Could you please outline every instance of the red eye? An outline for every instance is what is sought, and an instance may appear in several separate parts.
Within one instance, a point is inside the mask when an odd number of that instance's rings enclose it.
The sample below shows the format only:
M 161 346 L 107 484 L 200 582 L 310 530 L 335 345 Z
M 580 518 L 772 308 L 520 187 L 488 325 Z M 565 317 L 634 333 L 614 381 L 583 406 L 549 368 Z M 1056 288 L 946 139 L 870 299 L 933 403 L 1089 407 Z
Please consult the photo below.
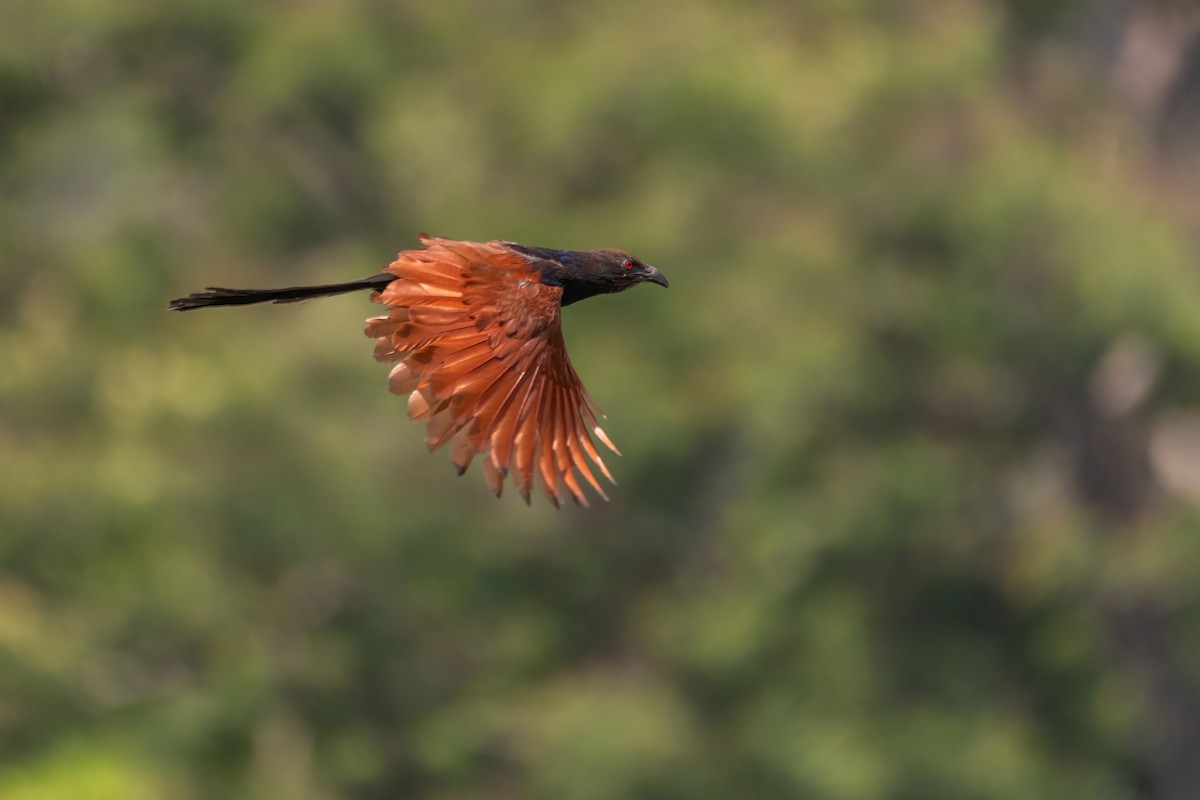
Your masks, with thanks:
M 623 266 L 626 270 L 631 270 L 634 266 L 634 261 L 629 259 L 624 261 Z

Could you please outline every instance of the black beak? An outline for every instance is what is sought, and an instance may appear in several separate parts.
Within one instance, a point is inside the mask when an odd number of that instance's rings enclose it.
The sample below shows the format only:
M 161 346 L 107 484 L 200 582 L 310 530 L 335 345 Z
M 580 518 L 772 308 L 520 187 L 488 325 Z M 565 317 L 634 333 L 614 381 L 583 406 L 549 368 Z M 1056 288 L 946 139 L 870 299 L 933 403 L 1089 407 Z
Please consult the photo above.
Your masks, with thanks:
M 647 272 L 643 276 L 642 280 L 646 282 L 653 282 L 667 288 L 669 284 L 667 279 L 662 272 L 655 268 L 647 265 L 646 268 Z

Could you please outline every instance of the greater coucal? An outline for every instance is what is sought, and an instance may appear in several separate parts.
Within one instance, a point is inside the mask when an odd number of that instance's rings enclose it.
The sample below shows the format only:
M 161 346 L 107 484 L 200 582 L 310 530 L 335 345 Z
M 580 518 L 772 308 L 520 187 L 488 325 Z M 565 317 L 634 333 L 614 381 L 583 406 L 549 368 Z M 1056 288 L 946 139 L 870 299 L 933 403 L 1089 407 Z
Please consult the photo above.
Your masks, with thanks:
M 376 339 L 375 360 L 398 363 L 389 374 L 389 390 L 407 396 L 409 419 L 427 422 L 427 444 L 430 452 L 449 442 L 451 460 L 461 476 L 476 455 L 482 456 L 485 479 L 498 497 L 509 473 L 528 504 L 536 473 L 547 496 L 557 507 L 562 484 L 577 503 L 588 505 L 575 471 L 607 500 L 586 459 L 590 458 L 609 481 L 615 482 L 597 452 L 589 431 L 613 451 L 618 452 L 597 423 L 599 412 L 570 363 L 560 327 L 560 308 L 591 296 L 620 292 L 642 282 L 669 285 L 662 272 L 619 250 L 570 251 L 528 246 L 500 240 L 480 244 L 421 235 L 422 249 L 402 251 L 380 274 L 347 283 L 267 290 L 214 288 L 171 301 L 170 309 L 179 310 L 266 302 L 283 303 L 370 289 L 372 301 L 392 307 L 387 315 L 368 319 L 365 334 Z

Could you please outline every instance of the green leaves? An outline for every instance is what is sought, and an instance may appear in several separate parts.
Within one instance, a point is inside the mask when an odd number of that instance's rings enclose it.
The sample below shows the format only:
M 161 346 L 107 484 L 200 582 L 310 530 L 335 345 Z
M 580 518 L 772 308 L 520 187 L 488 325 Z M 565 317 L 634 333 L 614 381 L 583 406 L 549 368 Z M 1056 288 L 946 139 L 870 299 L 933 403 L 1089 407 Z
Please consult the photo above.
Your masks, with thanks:
M 1042 13 L 978 3 L 611 3 L 576 8 L 521 1 L 473 5 L 65 3 L 0 11 L 9 46 L 0 49 L 0 698 L 0 797 L 690 798 L 701 797 L 1124 797 L 1164 762 L 1150 733 L 1165 724 L 1148 677 L 1163 668 L 1194 688 L 1198 596 L 1192 430 L 1200 397 L 1200 297 L 1192 245 L 1154 181 L 1140 124 L 1071 79 L 1074 50 L 1039 48 Z M 425 450 L 359 331 L 372 310 L 361 298 L 168 316 L 167 299 L 207 285 L 264 286 L 355 279 L 385 264 L 419 232 L 568 248 L 621 247 L 663 269 L 673 285 L 570 306 L 564 325 L 572 358 L 621 450 L 612 503 L 588 511 L 493 500 L 474 472 L 462 480 Z M 1101 364 L 1130 341 L 1155 368 L 1140 377 Z M 1127 637 L 1113 610 L 1144 602 L 1154 637 Z M 1137 650 L 1144 641 L 1175 641 L 1178 653 Z

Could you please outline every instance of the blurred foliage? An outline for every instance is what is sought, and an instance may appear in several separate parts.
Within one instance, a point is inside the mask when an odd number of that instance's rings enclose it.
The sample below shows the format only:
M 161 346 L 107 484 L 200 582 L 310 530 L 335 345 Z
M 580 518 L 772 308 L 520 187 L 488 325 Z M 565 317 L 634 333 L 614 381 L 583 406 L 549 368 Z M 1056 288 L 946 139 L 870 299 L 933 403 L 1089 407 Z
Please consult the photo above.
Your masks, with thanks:
M 489 3 L 8 0 L 0 10 L 0 630 L 0 798 L 785 798 L 1111 798 L 1200 796 L 1171 782 L 1173 690 L 1194 692 L 1200 668 L 1200 573 L 1195 502 L 1156 470 L 1151 444 L 1160 419 L 1188 419 L 1200 403 L 1200 282 L 1190 228 L 1146 179 L 1147 137 L 1069 46 L 1040 46 L 1081 4 L 924 1 Z M 207 285 L 263 286 L 352 279 L 372 272 L 422 231 L 465 239 L 503 238 L 562 248 L 623 247 L 662 268 L 673 284 L 571 306 L 564 322 L 573 359 L 623 449 L 612 503 L 588 510 L 493 500 L 476 473 L 457 480 L 444 455 L 428 456 L 357 329 L 371 310 L 360 295 L 294 306 L 169 315 L 166 300 Z M 1097 401 L 1112 381 L 1121 407 Z

